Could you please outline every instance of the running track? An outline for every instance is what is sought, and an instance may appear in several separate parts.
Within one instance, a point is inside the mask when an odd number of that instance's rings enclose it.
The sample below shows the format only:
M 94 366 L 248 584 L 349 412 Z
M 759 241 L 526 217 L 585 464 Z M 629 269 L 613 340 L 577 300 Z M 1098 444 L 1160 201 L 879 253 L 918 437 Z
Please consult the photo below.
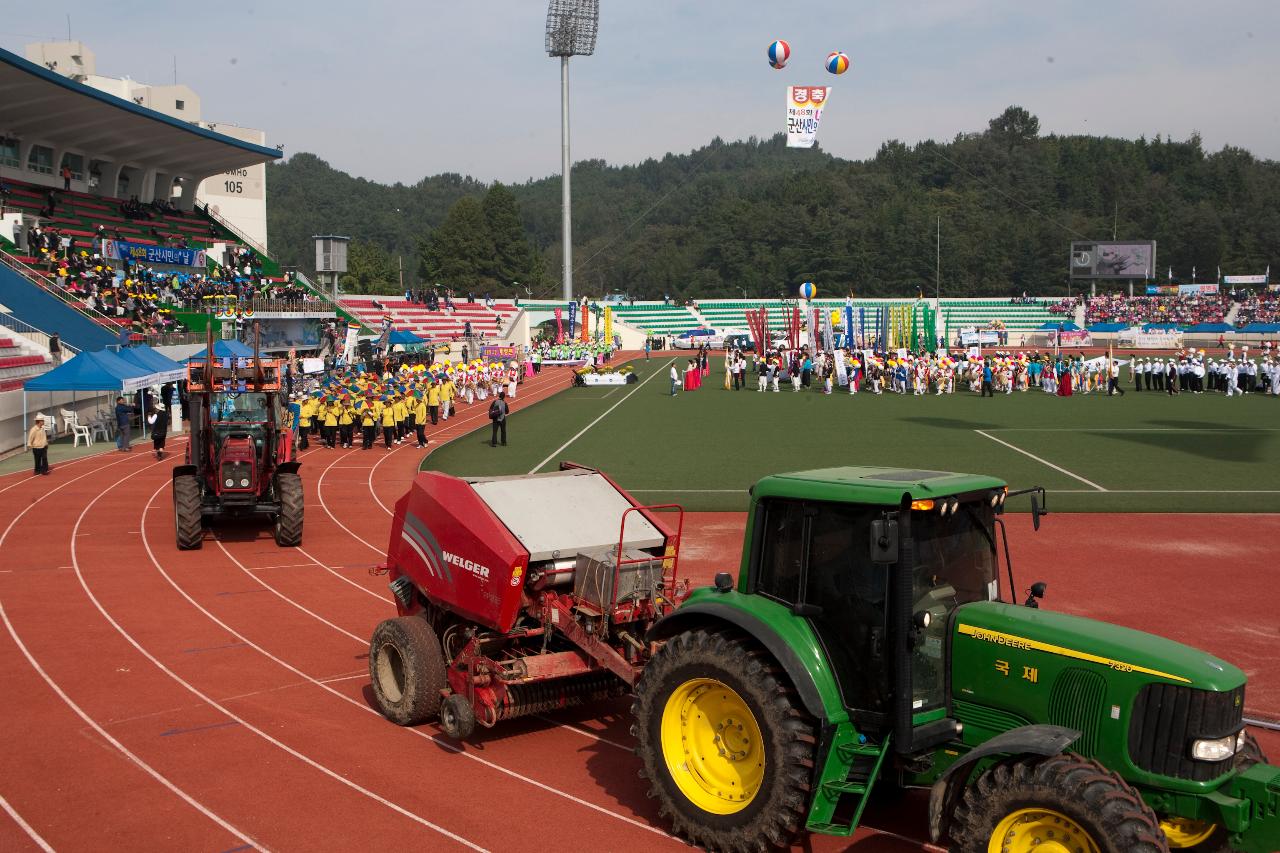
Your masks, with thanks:
M 366 451 L 313 449 L 303 455 L 308 508 L 303 548 L 279 549 L 261 526 L 219 527 L 199 552 L 176 551 L 168 479 L 186 439 L 177 439 L 162 463 L 139 447 L 131 454 L 105 453 L 60 465 L 48 479 L 21 473 L 0 477 L 0 714 L 0 850 L 119 849 L 411 849 L 560 850 L 570 846 L 610 850 L 680 850 L 685 845 L 668 837 L 636 774 L 625 701 L 564 717 L 513 720 L 459 749 L 430 725 L 408 730 L 389 724 L 372 708 L 367 673 L 367 638 L 378 621 L 395 613 L 383 579 L 367 573 L 383 556 L 393 505 L 413 477 L 423 454 L 408 444 Z M 876 814 L 855 841 L 813 838 L 812 849 L 892 853 L 922 849 L 921 804 L 913 800 Z M 567 387 L 568 371 L 551 368 L 522 386 L 513 411 Z M 428 433 L 434 445 L 486 424 L 486 406 L 478 403 Z M 711 542 L 736 522 L 709 515 L 689 540 Z M 688 567 L 702 578 L 716 567 L 692 547 Z

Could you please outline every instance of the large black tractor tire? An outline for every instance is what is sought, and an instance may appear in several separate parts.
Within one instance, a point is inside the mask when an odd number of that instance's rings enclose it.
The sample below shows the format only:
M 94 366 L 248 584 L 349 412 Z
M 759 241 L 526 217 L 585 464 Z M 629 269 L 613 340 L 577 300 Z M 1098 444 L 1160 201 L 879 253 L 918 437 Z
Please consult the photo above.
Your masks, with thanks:
M 201 549 L 203 536 L 201 489 L 197 475 L 180 475 L 173 478 L 172 483 L 175 523 L 176 545 L 181 550 Z
M 1167 818 L 1161 820 L 1161 827 L 1166 833 L 1171 851 L 1190 851 L 1194 853 L 1230 853 L 1234 850 L 1228 842 L 1227 833 L 1221 826 L 1214 827 L 1199 823 Z M 1267 763 L 1267 759 L 1256 739 L 1251 733 L 1246 732 L 1243 746 L 1237 753 L 1234 763 L 1234 769 L 1238 772 L 1260 763 Z M 1204 838 L 1199 837 L 1211 830 L 1211 834 Z
M 445 665 L 438 638 L 429 623 L 419 615 L 384 620 L 377 626 L 371 640 L 369 662 L 372 687 L 380 711 L 389 719 L 402 726 L 413 726 L 435 719 L 439 712 L 443 690 L 447 685 Z
M 970 853 L 1003 849 L 1031 849 L 1036 840 L 1055 841 L 1066 849 L 1100 853 L 1168 853 L 1169 849 L 1155 813 L 1125 781 L 1098 763 L 1070 753 L 1047 757 L 1026 757 L 1005 761 L 993 766 L 966 789 L 950 827 L 952 850 Z
M 641 776 L 649 781 L 649 796 L 658 799 L 661 815 L 670 821 L 676 834 L 712 851 L 754 851 L 786 847 L 802 828 L 809 805 L 816 754 L 815 721 L 807 714 L 786 675 L 768 653 L 735 634 L 711 629 L 701 629 L 677 635 L 662 647 L 645 668 L 635 690 L 633 734 L 642 763 Z
M 302 541 L 304 513 L 304 493 L 300 475 L 293 473 L 283 473 L 277 476 L 277 493 L 281 507 L 275 522 L 274 537 L 277 544 L 282 547 L 298 547 Z

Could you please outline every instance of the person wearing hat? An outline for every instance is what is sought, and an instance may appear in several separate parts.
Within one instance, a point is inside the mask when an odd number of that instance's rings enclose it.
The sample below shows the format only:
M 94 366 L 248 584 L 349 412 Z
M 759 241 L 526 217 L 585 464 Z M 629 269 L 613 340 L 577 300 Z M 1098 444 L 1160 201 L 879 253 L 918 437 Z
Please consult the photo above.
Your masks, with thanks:
M 395 441 L 395 427 L 396 423 L 394 407 L 389 396 L 383 396 L 380 414 L 380 419 L 383 432 L 384 443 L 387 450 L 391 450 L 393 442 Z
M 408 416 L 409 420 L 413 427 L 416 435 L 418 448 L 425 448 L 428 444 L 425 434 L 425 427 L 427 415 L 427 402 L 421 389 L 413 392 L 412 408 Z M 435 391 L 437 386 L 432 385 L 430 390 Z
M 340 437 L 340 442 L 343 448 L 353 448 L 354 429 L 357 413 L 348 396 L 344 394 L 341 399 L 339 406 L 338 425 Z
M 153 447 L 157 460 L 162 459 L 166 440 L 169 417 L 167 410 L 162 402 L 157 401 L 153 411 L 147 418 L 147 422 L 150 427 L 150 433 L 153 443 Z
M 375 410 L 371 399 L 367 398 L 362 404 L 358 403 L 362 438 L 362 449 L 367 450 L 372 448 L 374 443 L 378 414 Z
M 50 471 L 48 463 L 48 438 L 45 428 L 45 416 L 37 414 L 34 423 L 27 436 L 27 445 L 32 451 L 34 459 L 34 475 L 47 475 Z

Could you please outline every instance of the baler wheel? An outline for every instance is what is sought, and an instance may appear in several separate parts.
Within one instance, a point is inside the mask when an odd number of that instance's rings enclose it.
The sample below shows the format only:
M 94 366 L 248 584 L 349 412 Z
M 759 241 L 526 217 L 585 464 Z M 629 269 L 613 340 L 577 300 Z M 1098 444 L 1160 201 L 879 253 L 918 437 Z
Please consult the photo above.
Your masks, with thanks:
M 304 511 L 304 495 L 301 477 L 296 473 L 281 473 L 277 479 L 277 490 L 281 508 L 276 518 L 274 536 L 276 543 L 282 547 L 292 547 L 300 545 L 302 540 Z
M 415 615 L 384 620 L 376 628 L 371 640 L 369 662 L 372 687 L 379 709 L 388 719 L 402 726 L 418 725 L 435 718 L 439 712 L 442 692 L 446 685 L 445 665 L 438 638 L 429 623 L 424 618 Z
M 476 720 L 473 707 L 466 697 L 455 693 L 444 698 L 440 710 L 440 725 L 445 735 L 455 740 L 462 741 L 469 737 L 475 728 Z
M 643 766 L 640 774 L 650 782 L 649 796 L 658 799 L 661 814 L 672 823 L 675 833 L 706 849 L 746 853 L 786 847 L 802 828 L 809 805 L 816 750 L 815 726 L 785 674 L 769 654 L 733 632 L 701 628 L 675 636 L 658 651 L 645 668 L 635 691 L 633 734 Z
M 1221 827 L 1203 822 L 1164 818 L 1161 822 L 1161 828 L 1167 836 L 1171 850 L 1181 850 L 1193 853 L 1229 853 L 1233 850 L 1228 843 L 1227 834 Z M 1238 772 L 1260 763 L 1268 763 L 1268 759 L 1252 733 L 1245 732 L 1243 745 L 1236 755 L 1233 768 Z
M 175 522 L 176 546 L 181 550 L 201 549 L 203 537 L 200 484 L 197 475 L 180 475 L 173 478 L 172 483 Z
M 996 764 L 966 788 L 949 832 L 955 849 L 970 851 L 1028 851 L 1039 848 L 1042 842 L 1056 842 L 1061 849 L 1094 853 L 1168 853 L 1169 847 L 1154 812 L 1122 778 L 1095 761 L 1071 753 L 1051 756 L 1023 756 Z

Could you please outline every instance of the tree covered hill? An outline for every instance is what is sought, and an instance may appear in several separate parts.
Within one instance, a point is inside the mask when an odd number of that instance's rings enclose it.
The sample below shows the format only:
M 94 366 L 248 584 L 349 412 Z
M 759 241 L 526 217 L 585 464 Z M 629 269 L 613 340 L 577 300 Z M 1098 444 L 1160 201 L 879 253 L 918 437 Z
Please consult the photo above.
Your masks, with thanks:
M 1041 135 L 1037 118 L 1012 106 L 980 132 L 909 146 L 892 139 L 867 161 L 846 161 L 820 151 L 786 149 L 782 136 L 727 143 L 718 139 L 693 152 L 622 167 L 591 159 L 573 164 L 575 291 L 588 293 L 625 292 L 640 298 L 775 296 L 791 292 L 798 282 L 812 279 L 825 294 L 900 295 L 934 288 L 936 227 L 940 217 L 942 293 L 952 296 L 1065 293 L 1068 243 L 1086 239 L 1157 239 L 1160 281 L 1171 266 L 1176 279 L 1189 281 L 1194 266 L 1207 279 L 1214 271 L 1255 274 L 1280 258 L 1280 166 L 1234 147 L 1207 154 L 1197 135 L 1185 141 Z M 346 234 L 353 237 L 349 290 L 392 293 L 399 284 L 398 256 L 403 257 L 406 287 L 432 283 L 497 295 L 559 293 L 561 184 L 557 175 L 507 188 L 451 173 L 428 177 L 413 185 L 380 185 L 336 170 L 314 155 L 303 153 L 268 167 L 268 216 L 272 247 L 284 263 L 311 269 L 313 234 Z

